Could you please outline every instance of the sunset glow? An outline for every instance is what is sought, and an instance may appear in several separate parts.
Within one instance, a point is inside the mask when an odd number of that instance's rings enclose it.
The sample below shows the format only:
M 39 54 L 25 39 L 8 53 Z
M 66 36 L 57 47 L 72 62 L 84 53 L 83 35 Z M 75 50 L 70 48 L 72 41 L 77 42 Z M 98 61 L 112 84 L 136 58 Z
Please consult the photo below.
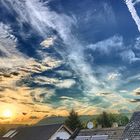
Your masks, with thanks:
M 12 110 L 8 109 L 5 109 L 3 112 L 2 116 L 6 118 L 12 118 L 13 117 L 13 113 Z
M 16 119 L 17 114 L 17 110 L 16 106 L 8 104 L 6 105 L 2 105 L 0 108 L 0 122 L 8 122 L 6 121 L 11 122 L 15 119 Z

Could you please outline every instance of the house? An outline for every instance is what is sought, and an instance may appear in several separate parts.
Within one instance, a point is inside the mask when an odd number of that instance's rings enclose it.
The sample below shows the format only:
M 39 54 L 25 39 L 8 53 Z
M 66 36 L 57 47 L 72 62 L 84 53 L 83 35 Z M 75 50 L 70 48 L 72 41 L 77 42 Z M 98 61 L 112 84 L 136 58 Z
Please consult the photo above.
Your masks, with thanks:
M 121 137 L 124 130 L 124 127 L 118 127 L 114 128 L 104 128 L 90 129 L 86 129 L 80 130 L 76 137 L 72 139 L 79 140 L 119 140 L 123 137 Z
M 12 129 L 7 132 L 3 137 L 3 139 L 0 139 L 0 140 L 4 140 L 4 138 L 9 140 L 66 140 L 70 138 L 68 137 L 70 137 L 72 133 L 65 125 L 59 124 L 54 124 L 50 125 L 45 125 L 35 126 L 25 127 L 21 127 L 16 129 Z
M 78 134 L 74 134 L 70 137 L 74 140 L 140 140 L 140 112 L 134 112 L 129 122 L 124 129 L 124 127 L 105 128 L 91 129 L 86 129 L 80 130 L 80 131 L 76 133 Z
M 140 112 L 134 112 L 134 114 L 133 114 L 131 119 L 130 120 L 130 121 L 125 128 L 125 129 L 122 136 L 122 140 L 140 140 Z

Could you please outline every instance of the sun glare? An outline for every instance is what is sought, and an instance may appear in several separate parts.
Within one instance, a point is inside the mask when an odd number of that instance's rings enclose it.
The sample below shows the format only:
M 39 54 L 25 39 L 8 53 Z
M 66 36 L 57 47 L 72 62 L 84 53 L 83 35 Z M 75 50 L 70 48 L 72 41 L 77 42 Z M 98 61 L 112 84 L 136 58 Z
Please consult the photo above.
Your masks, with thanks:
M 2 117 L 8 118 L 12 118 L 13 114 L 12 110 L 8 109 L 6 109 L 4 110 L 2 115 L 4 116 Z
M 16 107 L 12 105 L 5 105 L 1 107 L 0 108 L 0 117 L 3 118 L 3 122 L 4 121 L 8 120 L 6 119 L 10 120 L 14 119 L 16 114 Z

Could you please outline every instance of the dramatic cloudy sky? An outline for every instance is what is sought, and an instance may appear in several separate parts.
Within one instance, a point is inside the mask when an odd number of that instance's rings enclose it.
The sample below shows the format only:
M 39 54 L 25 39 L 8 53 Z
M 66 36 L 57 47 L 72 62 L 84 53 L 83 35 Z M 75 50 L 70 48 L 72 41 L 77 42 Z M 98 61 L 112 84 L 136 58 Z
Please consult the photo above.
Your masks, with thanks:
M 0 0 L 0 108 L 12 108 L 16 115 L 15 121 L 20 121 L 40 118 L 48 115 L 66 115 L 69 110 L 73 108 L 81 114 L 95 114 L 104 111 L 119 112 L 117 113 L 128 112 L 132 112 L 140 109 L 140 24 L 140 14 L 139 10 L 140 6 L 140 0 Z M 4 117 L 0 119 L 4 122 Z

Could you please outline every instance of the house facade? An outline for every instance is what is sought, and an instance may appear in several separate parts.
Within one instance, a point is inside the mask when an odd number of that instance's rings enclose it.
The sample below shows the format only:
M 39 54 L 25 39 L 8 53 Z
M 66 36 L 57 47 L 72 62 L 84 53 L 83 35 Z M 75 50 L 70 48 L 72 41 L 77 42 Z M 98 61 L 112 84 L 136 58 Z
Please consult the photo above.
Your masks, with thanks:
M 61 126 L 50 138 L 49 140 L 68 140 L 70 137 L 72 133 L 73 132 L 68 132 L 71 130 L 67 130 L 68 128 L 67 129 L 63 126 Z

